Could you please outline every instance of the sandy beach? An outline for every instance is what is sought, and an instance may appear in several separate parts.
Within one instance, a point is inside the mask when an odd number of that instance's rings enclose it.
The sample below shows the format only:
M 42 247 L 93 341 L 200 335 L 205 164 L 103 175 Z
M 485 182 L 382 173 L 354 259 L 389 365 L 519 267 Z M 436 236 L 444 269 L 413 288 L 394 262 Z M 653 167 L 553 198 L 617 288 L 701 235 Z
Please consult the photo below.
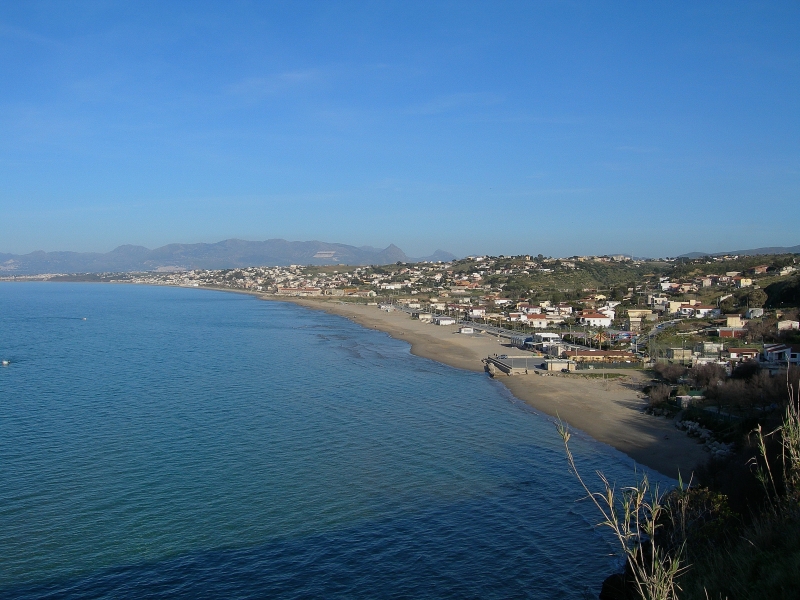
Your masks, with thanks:
M 507 376 L 500 373 L 496 378 L 517 397 L 542 413 L 555 417 L 632 457 L 635 461 L 670 477 L 677 478 L 679 471 L 686 481 L 694 468 L 708 457 L 697 440 L 674 428 L 671 420 L 646 414 L 641 411 L 644 404 L 639 391 L 647 378 L 642 372 L 630 370 L 623 377 L 611 380 L 592 379 L 579 375 L 540 376 L 532 374 Z M 288 301 L 310 308 L 346 317 L 365 327 L 376 329 L 409 343 L 413 354 L 440 362 L 456 368 L 480 372 L 484 371 L 483 359 L 490 355 L 508 353 L 512 350 L 500 339 L 490 335 L 459 335 L 456 326 L 438 326 L 414 320 L 402 311 L 385 312 L 375 306 L 309 298 L 290 298 L 261 295 L 266 300 Z

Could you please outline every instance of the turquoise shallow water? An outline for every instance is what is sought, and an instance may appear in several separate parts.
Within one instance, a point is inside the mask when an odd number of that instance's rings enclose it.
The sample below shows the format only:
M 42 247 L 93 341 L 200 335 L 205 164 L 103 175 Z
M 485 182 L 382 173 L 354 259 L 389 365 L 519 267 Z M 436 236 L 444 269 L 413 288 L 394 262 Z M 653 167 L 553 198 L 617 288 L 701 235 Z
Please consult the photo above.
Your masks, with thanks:
M 554 426 L 483 375 L 460 371 L 411 355 L 407 344 L 335 316 L 240 295 L 189 289 L 83 284 L 0 283 L 0 356 L 13 362 L 0 370 L 0 598 L 206 597 L 211 598 L 450 598 L 578 598 L 598 585 L 613 566 L 610 541 L 591 527 L 597 519 L 569 474 Z M 632 462 L 593 441 L 577 438 L 573 447 L 586 474 L 598 468 L 621 482 L 633 481 Z

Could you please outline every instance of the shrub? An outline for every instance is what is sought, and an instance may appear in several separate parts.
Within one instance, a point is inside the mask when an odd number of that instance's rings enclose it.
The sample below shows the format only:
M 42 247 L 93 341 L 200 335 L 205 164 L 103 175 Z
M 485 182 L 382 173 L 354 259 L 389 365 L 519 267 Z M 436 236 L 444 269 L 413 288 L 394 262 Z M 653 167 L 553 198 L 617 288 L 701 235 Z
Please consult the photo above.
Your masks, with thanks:
M 720 381 L 724 381 L 727 376 L 725 370 L 721 365 L 715 364 L 707 364 L 695 367 L 691 370 L 690 379 L 695 386 L 699 388 L 708 388 L 715 385 Z
M 772 600 L 797 597 L 797 591 L 800 587 L 800 392 L 793 384 L 791 373 L 787 373 L 788 399 L 781 424 L 769 434 L 764 434 L 760 425 L 754 430 L 760 456 L 752 464 L 768 498 L 767 510 L 761 512 L 745 527 L 734 529 L 725 544 L 690 547 L 689 553 L 695 564 L 692 570 L 681 582 L 683 589 L 682 597 L 688 599 L 742 598 Z
M 671 393 L 671 388 L 669 385 L 661 384 L 650 387 L 649 396 L 649 406 L 652 408 L 658 407 L 668 401 Z
M 681 597 L 686 600 L 714 600 L 746 598 L 752 600 L 771 600 L 794 599 L 800 584 L 800 520 L 789 517 L 776 518 L 759 516 L 748 526 L 736 530 L 738 535 L 730 538 L 727 543 L 717 548 L 710 547 L 699 548 L 692 555 L 693 567 L 680 582 L 683 589 Z
M 756 375 L 759 372 L 760 368 L 757 362 L 753 361 L 744 361 L 739 363 L 733 371 L 731 377 L 735 379 L 749 379 Z
M 672 383 L 677 383 L 679 379 L 687 373 L 688 369 L 680 365 L 668 363 L 659 363 L 655 365 L 654 370 L 664 379 Z

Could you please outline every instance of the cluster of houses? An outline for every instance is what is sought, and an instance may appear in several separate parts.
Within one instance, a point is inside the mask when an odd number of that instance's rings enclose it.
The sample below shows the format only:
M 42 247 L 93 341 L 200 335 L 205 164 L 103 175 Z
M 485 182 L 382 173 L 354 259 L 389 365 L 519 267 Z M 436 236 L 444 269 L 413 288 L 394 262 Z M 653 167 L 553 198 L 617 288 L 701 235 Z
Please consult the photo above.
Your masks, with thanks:
M 693 348 L 671 348 L 667 350 L 666 358 L 672 361 L 688 365 L 695 366 L 712 363 L 722 365 L 729 368 L 745 361 L 756 361 L 769 368 L 778 369 L 785 367 L 789 364 L 795 365 L 800 364 L 800 345 L 780 343 L 767 343 L 763 345 L 763 349 L 759 346 L 741 346 L 727 345 L 722 341 L 704 341 L 696 343 Z
M 535 305 L 524 302 L 517 303 L 514 310 L 507 313 L 508 322 L 519 322 L 533 328 L 550 328 L 562 325 L 567 318 L 573 318 L 577 326 L 585 326 L 593 328 L 610 328 L 616 316 L 615 309 L 621 302 L 609 301 L 600 306 L 580 310 L 567 303 L 552 304 L 547 300 Z M 469 314 L 473 317 L 485 318 L 485 310 L 482 314 L 480 309 L 472 308 Z M 594 304 L 594 299 L 586 304 Z M 600 297 L 605 299 L 605 295 Z
M 296 265 L 215 270 L 185 270 L 177 267 L 168 272 L 125 274 L 124 280 L 151 284 L 225 287 L 272 293 L 289 296 L 309 296 L 370 297 L 392 295 L 432 294 L 444 297 L 471 297 L 487 294 L 501 295 L 506 282 L 514 278 L 579 270 L 589 263 L 603 263 L 618 262 L 635 265 L 642 263 L 623 256 L 577 256 L 565 259 L 538 257 L 524 255 L 512 257 L 471 256 L 458 261 L 442 262 L 399 263 L 394 265 L 321 267 Z M 549 311 L 546 316 L 558 316 Z
M 680 293 L 682 294 L 696 292 L 700 289 L 715 286 L 731 286 L 739 289 L 754 286 L 754 278 L 758 276 L 773 274 L 781 276 L 791 275 L 797 269 L 791 265 L 780 267 L 772 267 L 768 265 L 758 265 L 748 269 L 745 273 L 738 271 L 728 271 L 723 274 L 708 274 L 695 277 L 688 281 L 672 282 L 669 277 L 661 277 L 659 281 L 660 288 L 664 292 Z

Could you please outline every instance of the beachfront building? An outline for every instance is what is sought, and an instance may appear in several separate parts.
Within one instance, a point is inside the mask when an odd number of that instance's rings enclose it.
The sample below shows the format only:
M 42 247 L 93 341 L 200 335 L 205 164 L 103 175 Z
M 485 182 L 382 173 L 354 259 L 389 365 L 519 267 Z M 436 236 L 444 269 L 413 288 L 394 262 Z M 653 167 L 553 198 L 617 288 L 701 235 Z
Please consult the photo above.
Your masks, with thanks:
M 561 341 L 560 335 L 555 333 L 542 332 L 533 335 L 534 341 L 542 343 L 557 343 Z
M 301 297 L 306 296 L 319 296 L 323 294 L 321 288 L 313 287 L 282 287 L 278 286 L 276 290 L 276 295 L 295 296 Z
M 444 315 L 438 315 L 433 317 L 434 324 L 442 326 L 447 325 L 454 325 L 457 320 L 452 317 Z
M 582 350 L 569 350 L 564 352 L 563 357 L 573 360 L 577 363 L 596 363 L 635 362 L 639 360 L 631 352 L 618 350 L 601 350 L 586 349 Z
M 575 361 L 566 359 L 549 359 L 544 361 L 545 369 L 548 371 L 556 371 L 560 372 L 565 370 L 570 372 L 574 372 L 577 368 L 577 364 Z

